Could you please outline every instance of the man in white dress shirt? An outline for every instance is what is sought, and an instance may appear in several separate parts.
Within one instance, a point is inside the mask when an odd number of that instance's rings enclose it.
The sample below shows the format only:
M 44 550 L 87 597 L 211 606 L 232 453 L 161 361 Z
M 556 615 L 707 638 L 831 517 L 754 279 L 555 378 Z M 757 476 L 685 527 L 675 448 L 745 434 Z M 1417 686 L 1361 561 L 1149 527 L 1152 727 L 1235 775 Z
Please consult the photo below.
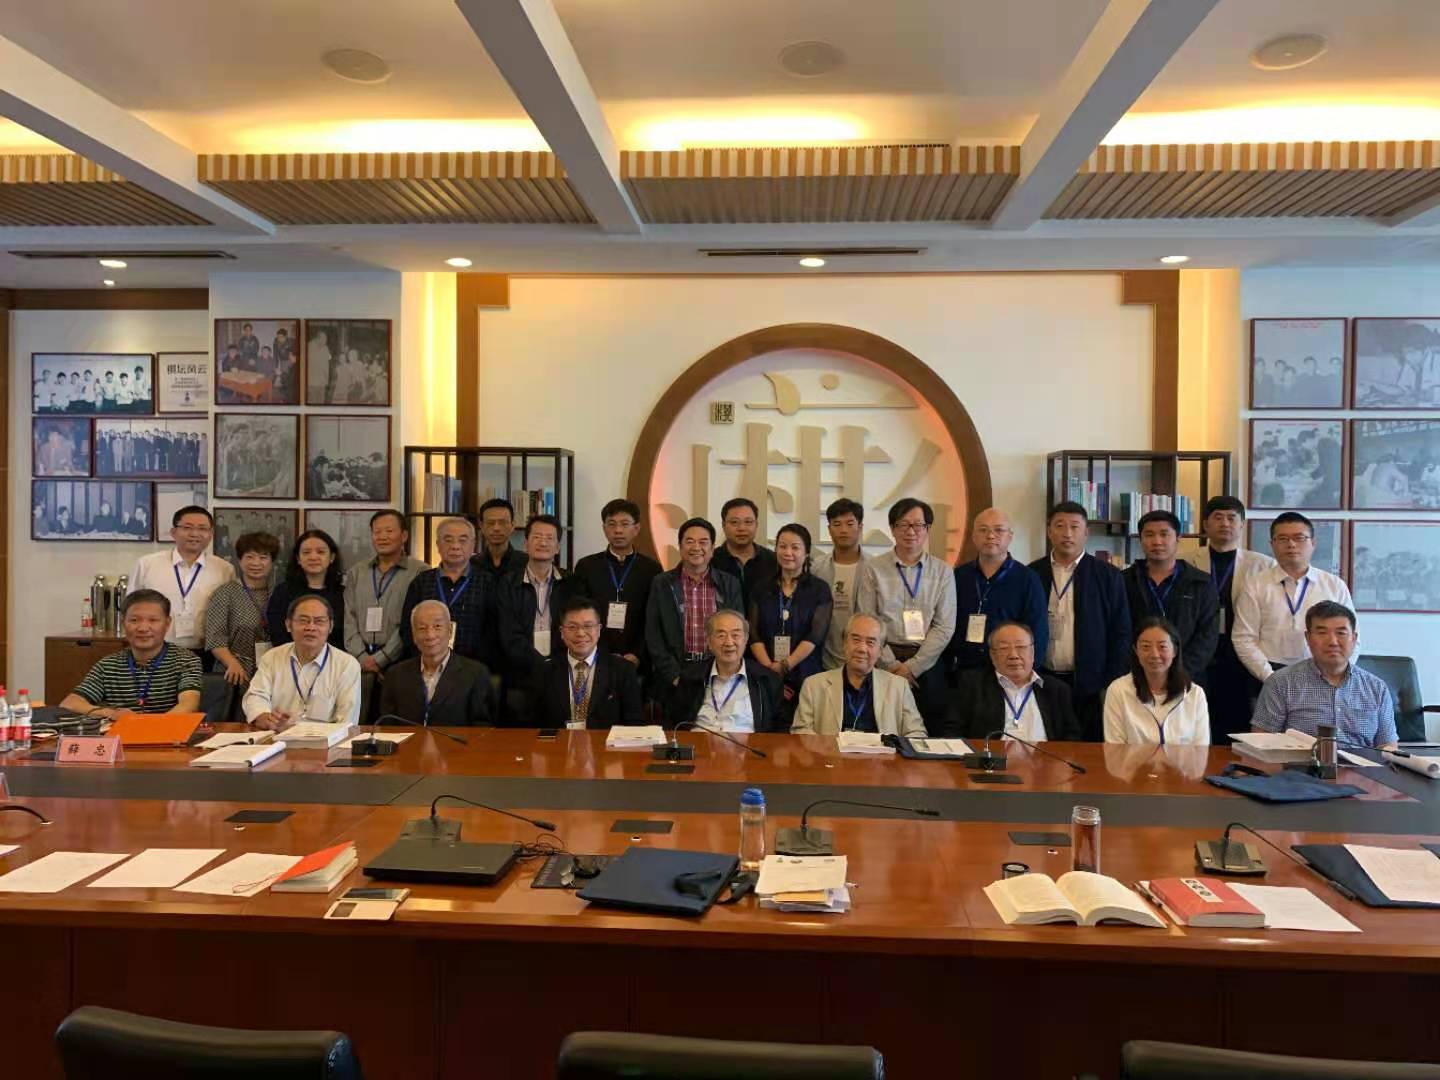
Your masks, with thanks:
M 1235 622 L 1231 637 L 1237 656 L 1254 678 L 1264 683 L 1274 671 L 1310 657 L 1305 634 L 1305 616 L 1309 608 L 1322 601 L 1335 601 L 1354 611 L 1354 604 L 1346 584 L 1338 577 L 1310 565 L 1315 548 L 1313 523 L 1301 513 L 1285 512 L 1271 522 L 1270 537 L 1278 565 L 1248 578 L 1235 603 Z
M 285 622 L 293 641 L 270 649 L 260 661 L 242 703 L 247 722 L 254 727 L 279 731 L 301 721 L 355 725 L 359 722 L 361 670 L 357 659 L 327 643 L 335 616 L 328 600 L 317 594 L 306 594 L 291 601 Z
M 132 571 L 129 584 L 130 590 L 153 589 L 168 597 L 171 605 L 172 618 L 167 640 L 195 652 L 207 671 L 213 666 L 210 655 L 204 648 L 204 613 L 211 595 L 235 576 L 234 567 L 227 561 L 207 551 L 213 535 L 214 518 L 206 508 L 192 505 L 179 508 L 172 517 L 171 535 L 175 545 L 170 551 L 160 551 L 140 558 Z

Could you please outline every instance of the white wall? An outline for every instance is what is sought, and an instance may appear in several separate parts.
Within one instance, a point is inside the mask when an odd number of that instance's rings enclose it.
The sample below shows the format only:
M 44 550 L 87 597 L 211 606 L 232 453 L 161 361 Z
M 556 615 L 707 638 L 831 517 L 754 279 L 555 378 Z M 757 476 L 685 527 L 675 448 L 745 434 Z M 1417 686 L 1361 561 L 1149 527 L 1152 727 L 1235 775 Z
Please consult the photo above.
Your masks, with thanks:
M 1242 340 L 1248 340 L 1248 319 L 1268 317 L 1440 316 L 1440 269 L 1406 267 L 1390 269 L 1278 270 L 1246 271 L 1241 279 Z M 1440 702 L 1440 615 L 1373 613 L 1361 614 L 1359 625 L 1363 652 L 1414 656 L 1418 664 L 1426 702 Z M 1440 522 L 1440 513 L 1408 512 L 1363 511 L 1316 511 L 1317 518 L 1433 518 Z M 1248 435 L 1242 434 L 1237 460 L 1242 489 L 1247 472 Z M 1367 417 L 1404 415 L 1393 413 L 1329 412 L 1326 417 Z M 1241 382 L 1248 376 L 1248 346 L 1242 349 Z M 1276 412 L 1256 414 L 1243 409 L 1240 416 L 1286 416 Z M 1248 392 L 1240 400 L 1248 406 Z M 1288 415 L 1304 415 L 1301 409 Z
M 996 502 L 1016 516 L 1016 556 L 1037 557 L 1043 549 L 1044 455 L 1062 448 L 1148 448 L 1151 418 L 1151 308 L 1121 305 L 1119 275 L 992 275 L 893 277 L 512 278 L 509 309 L 480 311 L 480 427 L 486 444 L 561 445 L 576 452 L 578 553 L 596 549 L 603 543 L 597 514 L 604 501 L 623 493 L 634 443 L 654 404 L 675 378 L 712 348 L 747 332 L 784 322 L 841 323 L 873 332 L 908 349 L 948 381 L 970 413 L 989 457 Z

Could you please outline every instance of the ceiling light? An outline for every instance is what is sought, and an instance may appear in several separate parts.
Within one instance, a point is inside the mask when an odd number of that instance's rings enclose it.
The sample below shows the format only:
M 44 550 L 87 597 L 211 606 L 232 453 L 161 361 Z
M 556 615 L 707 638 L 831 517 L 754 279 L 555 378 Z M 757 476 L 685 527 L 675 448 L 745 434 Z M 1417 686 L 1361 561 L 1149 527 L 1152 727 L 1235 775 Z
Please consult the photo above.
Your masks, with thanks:
M 1191 259 L 1188 255 L 1169 255 L 1160 257 L 1159 262 L 1170 265 L 1186 263 Z
M 446 264 L 455 268 L 467 268 L 473 265 L 472 260 L 464 257 L 452 257 L 445 260 Z
M 777 57 L 781 66 L 789 74 L 804 78 L 812 78 L 828 74 L 843 64 L 845 55 L 836 47 L 826 42 L 813 40 L 793 43 L 783 48 Z
M 1304 66 L 1318 59 L 1328 51 L 1328 41 L 1323 35 L 1306 33 L 1280 36 L 1261 45 L 1251 53 L 1250 60 L 1253 66 L 1261 70 L 1272 71 L 1290 70 Z
M 375 84 L 382 83 L 389 79 L 392 73 L 390 66 L 384 59 L 372 53 L 356 49 L 341 48 L 326 52 L 321 58 L 324 66 L 337 76 L 348 81 L 364 84 Z
M 103 285 L 107 287 L 114 287 L 116 283 L 113 279 L 103 279 Z
M 826 265 L 826 260 L 822 258 L 814 256 L 808 256 L 799 259 L 799 264 L 804 267 L 809 268 L 818 268 Z
M 102 258 L 98 260 L 100 265 L 108 269 L 123 269 L 127 267 L 127 263 L 124 260 L 112 258 Z

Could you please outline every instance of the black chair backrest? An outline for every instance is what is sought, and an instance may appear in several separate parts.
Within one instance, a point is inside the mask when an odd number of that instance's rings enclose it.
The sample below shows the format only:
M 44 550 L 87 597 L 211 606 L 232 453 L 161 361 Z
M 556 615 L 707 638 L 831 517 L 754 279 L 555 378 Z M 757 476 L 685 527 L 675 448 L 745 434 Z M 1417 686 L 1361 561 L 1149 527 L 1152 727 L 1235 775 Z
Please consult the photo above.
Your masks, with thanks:
M 1440 1065 L 1347 1061 L 1282 1056 L 1151 1041 L 1133 1041 L 1125 1044 L 1122 1053 L 1122 1080 L 1261 1080 L 1440 1080 Z
M 349 1037 L 334 1031 L 253 1031 L 178 1023 L 90 1005 L 72 1012 L 57 1029 L 56 1044 L 67 1080 L 114 1080 L 118 1077 L 142 1077 L 146 1080 L 233 1080 L 263 1075 L 267 1080 L 362 1080 L 361 1070 Z
M 567 1037 L 561 1046 L 556 1080 L 730 1080 L 741 1076 L 746 1080 L 885 1080 L 882 1054 L 870 1047 L 807 1045 L 713 1040 L 614 1032 L 578 1032 Z
M 1394 700 L 1397 732 L 1400 740 L 1417 742 L 1426 740 L 1425 722 L 1417 668 L 1413 658 L 1401 656 L 1361 655 L 1355 661 L 1358 666 L 1382 679 L 1388 687 Z
M 211 725 L 229 720 L 234 689 L 221 673 L 212 672 L 202 675 L 202 684 L 200 708 L 205 715 L 205 722 Z

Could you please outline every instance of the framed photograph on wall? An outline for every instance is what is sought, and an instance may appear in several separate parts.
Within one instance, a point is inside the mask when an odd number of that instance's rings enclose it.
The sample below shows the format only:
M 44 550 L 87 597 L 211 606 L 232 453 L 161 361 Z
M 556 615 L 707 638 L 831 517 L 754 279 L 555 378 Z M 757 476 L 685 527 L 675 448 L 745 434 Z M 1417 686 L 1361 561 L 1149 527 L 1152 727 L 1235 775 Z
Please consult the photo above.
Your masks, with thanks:
M 215 402 L 222 405 L 298 405 L 300 401 L 300 319 L 232 318 L 215 320 Z
M 154 539 L 153 512 L 153 484 L 143 481 L 33 480 L 31 538 L 38 541 L 150 541 Z
M 1440 409 L 1440 317 L 1434 318 L 1357 318 L 1353 320 L 1354 391 L 1353 404 L 1354 409 Z
M 192 480 L 175 482 L 156 482 L 155 487 L 155 500 L 154 517 L 157 542 L 168 544 L 172 542 L 170 532 L 175 512 L 187 506 L 209 507 L 208 486 L 204 480 Z
M 156 392 L 157 412 L 163 414 L 203 413 L 208 411 L 211 401 L 212 372 L 210 355 L 204 352 L 157 353 Z
M 1351 422 L 1352 467 L 1351 472 L 1351 509 L 1389 509 L 1440 510 L 1440 419 L 1382 420 L 1356 420 Z
M 306 439 L 305 498 L 311 501 L 388 502 L 390 498 L 390 416 L 341 416 L 306 414 Z
M 217 555 L 233 561 L 235 557 L 235 542 L 243 535 L 254 532 L 268 533 L 276 538 L 281 548 L 275 560 L 277 580 L 282 577 L 298 532 L 299 510 L 292 508 L 221 506 L 214 510 L 216 525 L 213 549 Z
M 210 418 L 201 416 L 182 418 L 116 419 L 102 418 L 95 421 L 94 446 L 94 472 L 97 477 L 189 479 L 208 477 L 210 446 Z
M 92 419 L 77 417 L 33 417 L 32 422 L 32 475 L 38 477 L 89 477 L 91 473 Z
M 344 570 L 367 563 L 374 555 L 370 537 L 369 519 L 376 511 L 372 509 L 350 510 L 308 508 L 304 514 L 304 529 L 323 529 L 337 542 Z
M 1312 519 L 1315 532 L 1315 550 L 1312 560 L 1312 566 L 1344 578 L 1346 569 L 1345 522 L 1338 519 Z M 1247 549 L 1274 557 L 1270 537 L 1271 519 L 1248 518 L 1247 523 Z
M 1345 421 L 1338 419 L 1251 419 L 1250 424 L 1250 471 L 1249 506 L 1258 509 L 1294 510 L 1343 508 L 1345 455 L 1344 451 Z
M 213 481 L 215 498 L 298 499 L 299 414 L 215 413 L 215 455 Z
M 1352 571 L 1350 585 L 1357 611 L 1440 613 L 1440 521 L 1421 522 L 1405 521 L 1355 521 L 1351 522 Z
M 150 415 L 154 413 L 153 388 L 154 356 L 150 354 L 116 354 L 34 353 L 32 357 L 32 408 L 35 415 L 104 416 L 113 415 Z
M 389 320 L 344 319 L 306 320 L 305 331 L 306 405 L 326 405 L 388 406 L 391 402 L 391 378 L 392 324 Z
M 1251 320 L 1250 403 L 1252 409 L 1338 409 L 1344 407 L 1348 383 L 1346 365 L 1346 320 L 1342 318 L 1318 319 L 1267 319 Z

